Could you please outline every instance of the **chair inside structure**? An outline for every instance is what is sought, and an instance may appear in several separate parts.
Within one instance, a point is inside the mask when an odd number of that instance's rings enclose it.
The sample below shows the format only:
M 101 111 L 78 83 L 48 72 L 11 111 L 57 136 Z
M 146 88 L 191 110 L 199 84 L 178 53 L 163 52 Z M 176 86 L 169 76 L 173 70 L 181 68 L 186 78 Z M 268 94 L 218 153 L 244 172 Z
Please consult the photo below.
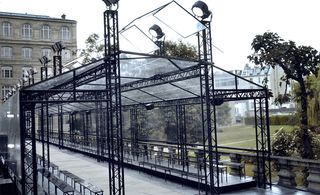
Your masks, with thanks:
M 7 142 L 16 146 L 8 150 L 11 158 L 7 158 L 12 177 L 16 179 L 22 194 L 29 194 L 37 190 L 37 171 L 36 142 L 41 143 L 44 149 L 41 158 L 44 162 L 50 160 L 49 143 L 94 157 L 109 164 L 109 176 L 110 194 L 123 194 L 125 189 L 123 168 L 127 166 L 161 177 L 195 187 L 210 194 L 252 186 L 266 188 L 271 185 L 270 166 L 270 141 L 268 121 L 268 89 L 215 66 L 212 59 L 212 48 L 210 18 L 197 18 L 174 0 L 134 20 L 118 32 L 118 11 L 109 9 L 105 13 L 105 36 L 106 54 L 105 58 L 22 88 L 19 92 L 10 97 L 1 107 L 1 132 L 9 137 Z M 220 159 L 229 150 L 241 152 L 239 148 L 219 146 L 217 108 L 224 103 L 250 101 L 253 106 L 255 145 L 245 152 L 251 152 L 256 170 L 253 177 L 245 176 L 243 163 Z M 163 46 L 166 40 L 181 40 L 197 46 L 198 58 L 193 60 L 166 56 Z M 146 123 L 160 124 L 166 138 L 149 137 Z M 160 27 L 162 31 L 159 36 L 149 36 L 149 30 L 158 31 Z M 189 125 L 196 117 L 200 122 L 198 127 Z M 197 132 L 192 138 L 189 134 L 192 130 Z M 178 16 L 181 20 L 173 20 L 171 16 Z M 153 120 L 164 120 L 158 123 Z M 44 163 L 45 168 L 50 165 Z M 197 112 L 191 112 L 192 108 Z

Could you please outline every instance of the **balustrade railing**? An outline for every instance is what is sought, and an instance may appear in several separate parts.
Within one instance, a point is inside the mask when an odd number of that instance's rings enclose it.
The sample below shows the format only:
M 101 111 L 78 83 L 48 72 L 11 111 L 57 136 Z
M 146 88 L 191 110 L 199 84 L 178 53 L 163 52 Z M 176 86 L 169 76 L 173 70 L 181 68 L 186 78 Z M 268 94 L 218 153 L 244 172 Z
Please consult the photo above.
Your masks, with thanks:
M 320 193 L 320 160 L 311 160 L 295 158 L 291 157 L 271 156 L 271 164 L 273 165 L 272 176 L 272 183 L 291 188 L 297 188 L 316 193 Z M 155 162 L 160 161 L 163 159 L 167 160 L 168 164 L 173 165 L 176 163 L 186 166 L 186 170 L 190 165 L 201 166 L 201 158 L 203 158 L 203 154 L 202 145 L 194 144 L 187 144 L 187 158 L 181 158 L 181 151 L 179 151 L 176 143 L 146 140 L 138 142 L 138 145 L 135 149 L 131 148 L 131 139 L 123 139 L 123 146 L 124 158 L 143 159 L 143 161 L 147 161 L 151 160 Z M 256 151 L 248 149 L 238 148 L 219 147 L 219 152 L 217 158 L 223 162 L 228 166 L 229 174 L 242 177 L 246 175 L 252 177 L 255 179 L 260 175 L 257 170 L 256 161 Z M 77 134 L 70 135 L 69 133 L 64 133 L 63 138 L 64 138 L 63 142 L 65 146 L 76 146 L 78 150 L 87 150 L 91 149 L 93 153 L 96 148 L 96 135 L 92 134 L 85 138 L 81 135 Z M 58 133 L 54 132 L 50 132 L 50 142 L 59 143 Z M 40 134 L 37 138 L 41 139 Z

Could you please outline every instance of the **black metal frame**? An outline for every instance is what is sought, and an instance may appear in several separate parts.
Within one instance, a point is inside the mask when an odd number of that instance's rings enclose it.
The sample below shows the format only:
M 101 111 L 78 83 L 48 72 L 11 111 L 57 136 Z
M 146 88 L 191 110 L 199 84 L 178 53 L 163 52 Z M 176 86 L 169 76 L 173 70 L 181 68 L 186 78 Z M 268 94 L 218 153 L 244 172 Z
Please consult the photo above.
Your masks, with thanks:
M 202 21 L 206 28 L 198 33 L 198 43 L 199 59 L 197 65 L 186 68 L 179 68 L 179 70 L 155 75 L 149 78 L 144 78 L 120 85 L 120 59 L 118 23 L 118 12 L 114 10 L 108 10 L 104 12 L 105 46 L 105 57 L 101 63 L 93 68 L 80 74 L 76 74 L 76 70 L 72 70 L 73 74 L 72 78 L 62 84 L 49 89 L 31 90 L 27 87 L 20 90 L 20 110 L 22 175 L 21 182 L 23 195 L 37 192 L 37 172 L 35 136 L 35 111 L 38 110 L 41 134 L 40 140 L 43 148 L 43 162 L 50 162 L 49 139 L 49 115 L 53 114 L 58 116 L 58 126 L 57 135 L 59 147 L 64 147 L 65 142 L 71 142 L 73 138 L 66 137 L 63 127 L 64 117 L 67 113 L 71 115 L 74 110 L 62 106 L 77 103 L 93 104 L 85 109 L 74 106 L 75 110 L 80 111 L 83 121 L 83 129 L 88 129 L 92 121 L 91 117 L 95 116 L 96 121 L 95 138 L 97 156 L 101 156 L 98 161 L 103 160 L 107 155 L 109 166 L 109 195 L 125 194 L 123 159 L 122 108 L 130 109 L 131 129 L 131 151 L 136 152 L 139 139 L 139 132 L 138 115 L 145 103 L 153 103 L 155 107 L 176 106 L 177 143 L 180 161 L 184 169 L 187 156 L 186 118 L 185 105 L 194 104 L 200 104 L 202 113 L 202 143 L 204 154 L 203 164 L 206 177 L 203 182 L 209 187 L 206 194 L 216 194 L 220 185 L 218 163 L 218 148 L 215 99 L 220 99 L 224 101 L 253 100 L 255 104 L 257 167 L 259 175 L 257 179 L 258 186 L 265 188 L 271 186 L 270 145 L 270 135 L 268 113 L 268 90 L 262 87 L 258 89 L 238 89 L 237 84 L 235 89 L 215 89 L 213 68 L 218 68 L 212 64 L 212 43 L 210 22 Z M 136 102 L 130 105 L 122 105 L 121 98 L 121 93 L 136 90 L 143 91 L 144 88 L 167 84 L 190 79 L 199 77 L 201 93 L 196 97 L 168 100 L 160 99 L 155 102 Z M 105 88 L 97 90 L 76 89 L 80 86 L 105 77 Z M 92 138 L 90 132 L 83 130 L 84 145 L 90 143 Z M 164 56 L 143 55 L 147 57 L 168 58 Z M 239 76 L 229 73 L 235 77 L 236 84 Z M 69 121 L 72 126 L 73 121 L 71 116 Z M 71 126 L 71 131 L 75 128 Z
M 104 25 L 105 54 L 106 58 L 104 59 L 106 72 L 105 74 L 106 82 L 106 93 L 107 97 L 106 108 L 107 113 L 106 114 L 107 139 L 109 160 L 109 195 L 121 195 L 125 194 L 124 178 L 123 157 L 122 123 L 121 112 L 121 99 L 120 76 L 120 62 L 119 41 L 118 12 L 115 10 L 107 10 L 104 14 Z

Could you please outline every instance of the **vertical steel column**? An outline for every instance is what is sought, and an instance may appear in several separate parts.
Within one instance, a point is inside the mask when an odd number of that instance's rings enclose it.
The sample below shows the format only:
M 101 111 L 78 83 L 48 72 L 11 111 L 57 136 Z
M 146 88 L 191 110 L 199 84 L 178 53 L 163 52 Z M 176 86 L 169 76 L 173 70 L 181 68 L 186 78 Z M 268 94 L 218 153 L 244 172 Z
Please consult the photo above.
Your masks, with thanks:
M 124 178 L 123 159 L 123 146 L 122 129 L 121 106 L 120 76 L 119 40 L 118 17 L 118 12 L 115 10 L 108 10 L 104 12 L 104 29 L 105 51 L 106 94 L 107 112 L 107 116 L 106 120 L 107 126 L 107 140 L 108 144 L 109 164 L 109 195 L 121 195 L 125 194 Z
M 218 158 L 215 158 L 218 156 L 217 143 L 216 116 L 215 111 L 215 105 L 211 103 L 214 98 L 213 96 L 214 88 L 213 68 L 208 62 L 212 63 L 212 47 L 211 28 L 210 21 L 202 21 L 202 24 L 206 26 L 205 29 L 198 33 L 198 52 L 200 63 L 201 72 L 200 70 L 201 96 L 202 124 L 203 130 L 203 140 L 204 160 L 203 164 L 206 177 L 205 178 L 205 184 L 209 186 L 209 193 L 214 194 L 218 193 L 216 187 L 219 187 L 219 170 L 217 165 L 216 170 L 214 170 L 213 163 L 218 165 Z M 208 191 L 205 192 L 208 194 Z
M 35 128 L 35 114 L 34 105 L 26 105 L 20 104 L 20 124 L 21 146 L 21 191 L 22 195 L 37 194 L 37 172 L 36 151 L 36 144 L 35 139 L 36 141 Z M 20 92 L 20 103 L 23 98 Z
M 80 141 L 81 147 L 85 145 L 84 141 L 85 143 L 86 129 L 86 125 L 87 127 L 86 122 L 86 114 L 85 112 L 81 112 L 80 115 L 80 120 L 82 125 L 81 127 L 82 133 L 81 131 L 82 139 L 80 136 Z
M 64 143 L 63 145 L 63 131 L 64 133 L 63 128 L 63 109 L 62 105 L 58 105 L 58 142 L 59 148 L 63 147 Z
M 92 126 L 91 121 L 92 123 L 91 118 L 91 112 L 89 111 L 87 111 L 85 115 L 85 119 L 86 123 L 85 121 L 86 127 L 85 125 L 84 142 L 87 147 L 89 144 L 89 131 L 91 130 Z
M 257 172 L 257 183 L 258 187 L 264 188 L 268 188 L 267 187 L 268 184 L 271 189 L 271 178 L 270 149 L 270 134 L 269 123 L 268 102 L 268 97 L 260 99 L 255 99 L 254 102 L 255 115 L 256 135 L 256 148 L 257 154 L 256 158 Z M 268 92 L 266 89 L 266 97 Z
M 58 52 L 58 55 L 53 56 L 53 72 L 55 77 L 57 74 L 57 67 L 58 69 L 58 73 L 61 74 L 62 72 L 62 61 L 61 52 Z
M 48 103 L 41 103 L 40 111 L 41 119 L 40 117 L 41 129 L 41 135 L 42 153 L 42 166 L 47 169 L 49 170 L 49 165 L 50 161 L 49 156 L 49 120 Z M 42 183 L 44 180 L 44 176 L 42 176 Z M 49 180 L 48 183 L 48 191 L 50 190 L 49 187 Z
M 133 158 L 135 158 L 137 152 L 138 146 L 138 113 L 137 107 L 133 107 L 135 108 L 130 109 L 130 121 L 131 139 L 131 153 Z
M 49 113 L 49 104 L 47 103 L 45 104 L 46 112 L 45 110 L 46 118 L 46 129 L 45 127 L 46 131 L 46 155 L 44 157 L 43 166 L 49 170 L 50 164 L 50 147 L 49 149 L 50 143 L 50 131 L 49 126 L 50 128 Z M 45 163 L 46 162 L 48 163 Z
M 73 120 L 72 113 L 69 113 L 69 144 L 71 144 L 72 138 L 72 134 L 73 124 Z
M 106 125 L 107 111 L 104 109 L 101 110 L 100 119 L 100 150 L 101 156 L 109 155 L 109 153 L 107 153 L 107 133 L 106 133 L 107 131 L 105 127 L 106 127 Z M 102 157 L 101 159 L 103 159 Z
M 186 130 L 186 126 L 185 109 L 185 105 L 177 105 L 176 108 L 176 117 L 178 137 L 177 136 L 178 146 L 178 155 L 180 154 L 179 158 L 184 171 L 185 171 L 186 166 L 188 166 L 187 163 L 188 158 L 187 149 L 186 142 L 187 144 Z M 180 149 L 180 153 L 179 151 Z
M 100 136 L 101 132 L 100 134 L 101 128 L 101 117 L 102 107 L 102 103 L 100 102 L 96 102 L 95 116 L 96 128 L 96 149 L 97 149 L 96 153 L 98 156 L 101 155 L 100 137 L 101 135 Z M 98 157 L 97 159 L 99 163 L 100 159 L 100 158 Z

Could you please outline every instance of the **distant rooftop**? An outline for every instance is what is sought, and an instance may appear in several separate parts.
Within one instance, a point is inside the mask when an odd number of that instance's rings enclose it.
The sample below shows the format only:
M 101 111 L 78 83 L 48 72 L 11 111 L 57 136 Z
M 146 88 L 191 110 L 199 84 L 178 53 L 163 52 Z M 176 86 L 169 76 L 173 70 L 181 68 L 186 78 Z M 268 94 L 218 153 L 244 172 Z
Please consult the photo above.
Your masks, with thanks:
M 0 10 L 0 16 L 7 16 L 16 17 L 31 18 L 40 19 L 44 19 L 49 20 L 47 19 L 56 20 L 63 20 L 61 19 L 68 20 L 65 18 L 65 14 L 62 14 L 61 18 L 58 18 L 45 15 L 39 15 L 24 13 L 19 13 L 5 12 L 1 12 Z

